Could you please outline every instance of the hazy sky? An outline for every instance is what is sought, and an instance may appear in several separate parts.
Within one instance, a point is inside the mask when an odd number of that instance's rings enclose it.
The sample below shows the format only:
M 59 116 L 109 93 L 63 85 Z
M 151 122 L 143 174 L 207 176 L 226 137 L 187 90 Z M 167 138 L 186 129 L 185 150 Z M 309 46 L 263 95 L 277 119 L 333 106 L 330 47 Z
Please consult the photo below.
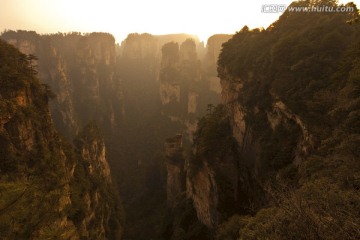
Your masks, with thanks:
M 112 33 L 116 38 L 117 42 L 121 42 L 129 33 L 137 32 L 141 33 L 146 32 L 154 34 L 181 33 L 186 33 L 198 35 L 202 41 L 216 33 L 233 33 L 239 30 L 246 24 L 251 28 L 258 27 L 266 27 L 278 18 L 279 14 L 261 12 L 261 5 L 270 3 L 289 4 L 292 0 L 251 0 L 247 1 L 237 0 L 209 0 L 205 1 L 197 0 L 0 0 L 0 32 L 6 29 L 17 30 L 34 30 L 40 33 L 50 33 L 75 31 L 80 32 L 90 32 L 99 31 Z M 360 7 L 360 0 L 354 1 Z

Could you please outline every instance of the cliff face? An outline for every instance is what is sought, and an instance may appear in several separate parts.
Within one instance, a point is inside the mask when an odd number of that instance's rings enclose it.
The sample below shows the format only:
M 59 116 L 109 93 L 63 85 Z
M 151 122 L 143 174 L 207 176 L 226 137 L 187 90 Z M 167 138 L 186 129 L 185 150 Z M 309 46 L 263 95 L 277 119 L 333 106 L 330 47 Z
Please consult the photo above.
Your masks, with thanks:
M 99 129 L 93 124 L 89 124 L 75 140 L 76 153 L 80 156 L 80 161 L 74 168 L 73 179 L 71 185 L 73 192 L 70 199 L 76 210 L 71 213 L 71 218 L 76 224 L 81 236 L 90 239 L 120 239 L 123 232 L 123 212 L 117 194 L 117 190 L 113 187 L 108 164 L 106 157 L 105 145 Z
M 1 194 L 0 199 L 0 228 L 1 236 L 6 239 L 44 239 L 48 238 L 65 239 L 81 239 L 85 237 L 92 239 L 120 239 L 122 232 L 122 215 L 119 203 L 112 186 L 105 156 L 103 140 L 99 138 L 94 138 L 90 141 L 83 137 L 79 138 L 83 144 L 78 145 L 78 155 L 74 150 L 72 146 L 60 138 L 54 129 L 49 110 L 48 102 L 50 91 L 47 86 L 39 83 L 34 68 L 32 57 L 22 54 L 18 50 L 0 40 L 0 58 L 2 62 L 2 67 L 0 71 L 0 152 L 0 170 L 1 174 L 0 183 Z
M 174 207 L 176 202 L 176 198 L 185 190 L 184 173 L 184 158 L 182 155 L 182 135 L 178 135 L 174 137 L 167 139 L 165 143 L 165 154 L 167 159 L 166 163 L 167 171 L 167 203 L 168 207 Z
M 202 66 L 202 59 L 198 54 L 202 52 L 202 48 L 197 45 L 195 41 L 188 39 L 180 44 L 173 42 L 166 43 L 162 48 L 162 52 L 161 65 L 159 74 L 160 88 L 160 97 L 162 105 L 162 113 L 174 122 L 181 124 L 185 130 L 186 134 L 186 139 L 192 141 L 192 136 L 195 131 L 198 117 L 204 115 L 208 104 L 217 104 L 220 98 L 219 85 L 219 80 L 216 84 L 217 78 L 211 72 L 210 68 L 215 67 L 206 65 Z
M 351 214 L 337 215 L 346 208 L 358 209 L 343 197 L 348 194 L 354 201 L 359 202 L 359 198 L 355 196 L 358 188 L 351 184 L 345 185 L 347 176 L 357 175 L 360 168 L 353 160 L 359 158 L 358 151 L 354 151 L 354 144 L 358 143 L 359 132 L 348 125 L 358 113 L 358 92 L 350 89 L 358 77 L 358 44 L 359 40 L 358 27 L 345 23 L 355 16 L 351 14 L 340 14 L 330 15 L 305 15 L 286 12 L 273 26 L 266 30 L 249 30 L 246 26 L 224 45 L 219 58 L 218 73 L 221 80 L 222 96 L 222 104 L 215 108 L 210 108 L 207 115 L 199 122 L 194 138 L 193 151 L 187 170 L 187 197 L 192 200 L 199 221 L 217 232 L 216 239 L 287 239 L 291 238 L 304 239 L 331 238 L 349 233 L 349 239 L 355 239 L 360 233 L 354 228 L 346 224 L 339 224 L 348 228 L 336 227 L 336 231 L 330 230 L 337 225 L 335 219 L 339 217 L 348 219 L 357 224 L 356 216 Z M 349 32 L 348 38 L 341 38 L 339 33 L 343 31 Z M 338 161 L 334 154 L 341 157 L 342 167 L 335 166 Z M 307 228 L 316 224 L 317 229 L 308 230 L 312 233 L 303 233 Z M 325 223 L 319 220 L 331 215 L 333 219 Z M 342 199 L 339 206 L 333 198 Z M 348 151 L 344 144 L 348 145 L 352 150 Z M 315 206 L 328 206 L 327 209 Z M 352 102 L 348 106 L 345 101 Z
M 247 93 L 243 86 L 249 83 L 227 73 L 225 69 L 219 68 L 219 74 L 221 78 L 222 97 L 221 114 L 216 109 L 206 117 L 203 130 L 199 124 L 197 129 L 203 136 L 195 137 L 195 156 L 200 162 L 200 166 L 187 178 L 187 196 L 193 200 L 198 219 L 210 229 L 216 229 L 218 225 L 234 213 L 247 213 L 250 207 L 259 207 L 264 202 L 264 193 L 261 186 L 273 171 L 278 171 L 282 168 L 299 165 L 309 154 L 314 147 L 315 142 L 312 135 L 304 124 L 299 116 L 294 113 L 280 100 L 276 97 L 270 97 L 268 109 L 264 109 L 260 106 L 243 104 L 239 99 Z M 213 146 L 205 141 L 212 137 L 200 132 L 211 131 L 225 134 L 212 140 L 218 144 Z M 228 129 L 216 128 L 211 128 L 212 121 L 225 121 L 228 125 Z M 228 144 L 221 144 L 220 138 L 233 138 Z M 265 134 L 260 132 L 261 126 L 265 128 Z M 215 150 L 214 155 L 210 154 L 211 150 Z M 278 173 L 279 179 L 283 173 Z M 236 150 L 232 149 L 234 143 Z M 276 144 L 271 143 L 275 140 Z
M 218 205 L 218 188 L 215 177 L 215 173 L 205 162 L 204 165 L 201 169 L 199 169 L 195 176 L 191 178 L 187 178 L 187 187 L 186 192 L 188 198 L 193 200 L 193 204 L 197 214 L 199 221 L 209 228 L 212 229 L 218 222 L 218 211 L 216 210 Z
M 43 82 L 49 85 L 53 90 L 56 96 L 51 105 L 51 112 L 53 116 L 55 125 L 60 131 L 71 137 L 75 134 L 87 123 L 89 119 L 97 120 L 101 126 L 106 131 L 110 131 L 115 129 L 117 120 L 121 119 L 122 111 L 114 111 L 115 108 L 122 108 L 122 93 L 119 88 L 120 82 L 115 73 L 116 56 L 115 55 L 115 40 L 110 34 L 96 33 L 85 35 L 74 33 L 65 35 L 60 34 L 45 36 L 41 36 L 33 32 L 27 32 L 23 31 L 13 32 L 9 31 L 4 33 L 1 38 L 18 48 L 22 53 L 36 55 L 39 59 L 34 62 L 38 65 L 39 75 Z
M 225 34 L 216 34 L 212 36 L 207 40 L 206 52 L 205 59 L 206 64 L 209 68 L 211 67 L 215 72 L 216 73 L 218 57 L 219 57 L 222 47 L 223 43 L 227 42 L 230 38 L 231 39 L 233 35 Z
M 111 182 L 110 169 L 107 162 L 106 157 L 106 153 L 105 144 L 100 134 L 98 129 L 94 126 L 90 125 L 84 131 L 83 136 L 76 140 L 78 147 L 79 153 L 84 161 L 89 162 L 89 175 L 96 174 L 100 174 L 103 179 L 108 182 Z
M 200 60 L 197 53 L 196 45 L 189 40 L 185 41 L 180 47 L 177 43 L 168 43 L 163 46 L 160 76 L 160 91 L 164 115 L 169 117 L 173 122 L 179 122 L 185 126 L 186 132 L 186 137 L 192 141 L 193 135 L 202 124 L 197 122 L 196 117 L 208 114 L 214 110 L 214 105 L 219 101 L 221 89 L 220 84 L 220 80 L 217 76 L 217 59 L 223 42 L 227 41 L 232 36 L 228 35 L 216 35 L 209 38 L 206 50 L 206 54 L 204 58 Z M 182 181 L 186 182 L 184 191 L 187 199 L 191 199 L 194 213 L 198 217 L 193 223 L 189 223 L 190 228 L 197 226 L 205 226 L 209 229 L 214 229 L 217 225 L 221 216 L 219 213 L 219 202 L 224 203 L 224 198 L 219 196 L 224 192 L 218 184 L 218 181 L 225 181 L 232 187 L 225 193 L 231 195 L 230 199 L 226 204 L 222 204 L 222 208 L 227 204 L 233 204 L 238 198 L 238 194 L 239 174 L 237 170 L 237 162 L 229 153 L 222 162 L 218 159 L 214 159 L 220 166 L 215 169 L 213 163 L 210 164 L 206 159 L 199 160 L 194 162 L 194 156 L 186 160 L 188 162 L 185 167 L 186 174 L 182 174 Z M 177 198 L 174 197 L 174 191 L 170 194 L 168 190 L 167 200 L 173 202 L 170 206 L 175 212 L 175 218 L 177 218 L 176 213 L 181 196 L 181 192 L 176 191 Z M 168 179 L 173 179 L 179 176 L 175 170 L 167 168 Z M 204 229 L 203 237 L 210 233 Z M 195 143 L 197 138 L 196 133 L 194 137 Z M 189 237 L 195 237 L 190 232 Z M 172 226 L 173 231 L 178 227 Z M 217 128 L 210 131 L 217 131 Z M 214 149 L 220 146 L 213 146 Z M 185 230 L 186 227 L 179 227 Z
M 259 160 L 259 153 L 261 150 L 256 136 L 254 136 L 254 126 L 246 120 L 249 119 L 249 115 L 263 115 L 263 123 L 275 133 L 279 127 L 284 127 L 289 130 L 292 129 L 291 136 L 297 140 L 295 155 L 294 154 L 293 164 L 299 164 L 303 158 L 305 158 L 314 147 L 315 143 L 312 135 L 308 130 L 300 116 L 294 113 L 274 94 L 269 96 L 269 104 L 268 109 L 263 109 L 264 112 L 260 113 L 260 106 L 251 106 L 250 109 L 237 100 L 246 93 L 243 88 L 246 83 L 239 78 L 235 78 L 227 73 L 226 70 L 219 68 L 219 75 L 222 76 L 221 83 L 222 89 L 222 103 L 227 110 L 232 131 L 232 135 L 236 140 L 240 149 L 242 149 L 243 154 L 251 153 L 247 155 L 248 161 L 255 163 Z
M 113 147 L 116 151 L 115 157 L 119 159 L 114 169 L 119 177 L 119 183 L 127 212 L 127 222 L 125 238 L 134 239 L 156 239 L 159 233 L 160 225 L 167 203 L 166 197 L 167 185 L 166 167 L 164 163 L 166 157 L 162 154 L 164 147 L 164 139 L 179 132 L 180 127 L 172 122 L 165 116 L 161 114 L 161 106 L 159 90 L 160 86 L 158 75 L 161 62 L 160 50 L 164 40 L 162 36 L 156 36 L 148 34 L 130 34 L 121 44 L 122 51 L 117 60 L 117 66 L 118 74 L 122 81 L 122 87 L 124 91 L 124 108 L 125 112 L 123 122 L 120 127 L 119 136 L 115 139 Z M 174 188 L 168 188 L 176 191 L 179 169 L 174 165 L 175 176 L 169 182 L 174 182 Z M 179 36 L 163 36 L 174 40 Z M 143 204 L 145 199 L 148 204 Z
M 158 39 L 156 38 L 152 35 L 148 34 L 137 34 L 133 33 L 135 34 L 129 34 L 125 41 L 122 44 L 122 50 L 121 55 L 126 58 L 129 58 L 133 60 L 145 59 L 149 57 L 155 57 L 158 53 Z
M 233 35 L 221 34 L 217 34 L 210 37 L 207 42 L 206 50 L 206 54 L 203 60 L 203 66 L 204 72 L 203 74 L 209 79 L 210 85 L 210 90 L 215 92 L 219 94 L 220 95 L 221 94 L 221 90 L 220 79 L 218 78 L 217 67 L 217 63 L 218 59 L 222 46 L 222 44 L 228 41 L 232 36 Z

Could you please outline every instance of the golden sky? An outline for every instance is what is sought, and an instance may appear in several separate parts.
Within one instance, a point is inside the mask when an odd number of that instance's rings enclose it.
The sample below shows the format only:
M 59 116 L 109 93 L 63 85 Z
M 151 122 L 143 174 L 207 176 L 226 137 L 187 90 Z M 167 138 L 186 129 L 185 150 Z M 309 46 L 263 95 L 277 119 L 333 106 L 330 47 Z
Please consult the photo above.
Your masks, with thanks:
M 121 42 L 129 33 L 137 32 L 141 33 L 146 32 L 154 34 L 183 33 L 198 35 L 201 40 L 205 40 L 210 36 L 217 33 L 234 33 L 246 25 L 251 28 L 268 26 L 278 18 L 280 14 L 261 12 L 261 5 L 270 3 L 289 4 L 292 0 L 251 0 L 247 1 L 237 0 L 209 0 L 205 1 L 197 0 L 0 0 L 0 32 L 6 29 L 15 30 L 34 30 L 40 33 L 50 33 L 75 31 L 80 32 L 111 32 L 116 38 L 117 42 Z M 360 7 L 360 0 L 354 1 Z

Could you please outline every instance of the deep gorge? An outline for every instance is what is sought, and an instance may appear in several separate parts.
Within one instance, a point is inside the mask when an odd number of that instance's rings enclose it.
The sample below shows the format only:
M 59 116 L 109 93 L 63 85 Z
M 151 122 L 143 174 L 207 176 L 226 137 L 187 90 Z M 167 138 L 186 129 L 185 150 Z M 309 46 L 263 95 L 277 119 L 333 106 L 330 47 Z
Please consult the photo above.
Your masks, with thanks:
M 63 33 L 44 35 L 31 31 L 6 31 L 1 35 L 0 62 L 0 174 L 0 232 L 4 239 L 162 239 L 180 240 L 277 239 L 358 239 L 360 235 L 360 151 L 360 51 L 359 13 L 296 13 L 287 11 L 267 29 L 250 29 L 246 26 L 233 35 L 217 34 L 208 39 L 206 46 L 193 35 L 183 34 L 158 35 L 132 33 L 119 45 L 110 33 Z M 309 4 L 304 1 L 292 3 L 299 6 Z

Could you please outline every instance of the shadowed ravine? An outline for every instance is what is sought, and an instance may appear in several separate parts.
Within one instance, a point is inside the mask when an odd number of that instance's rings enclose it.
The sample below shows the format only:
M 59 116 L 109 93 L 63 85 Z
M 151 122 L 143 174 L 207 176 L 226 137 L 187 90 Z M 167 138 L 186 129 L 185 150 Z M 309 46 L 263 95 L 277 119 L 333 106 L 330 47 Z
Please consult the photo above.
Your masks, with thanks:
M 306 239 L 360 239 L 360 233 L 360 49 L 360 34 L 358 10 L 344 13 L 300 13 L 286 11 L 268 29 L 250 29 L 246 26 L 232 35 L 217 34 L 210 37 L 206 44 L 193 35 L 183 34 L 156 35 L 132 33 L 119 45 L 110 33 L 75 33 L 42 35 L 32 31 L 4 31 L 0 37 L 0 233 L 1 239 L 100 239 L 153 240 Z M 294 2 L 292 6 L 310 6 L 308 1 Z M 335 2 L 313 1 L 314 5 L 326 4 L 335 6 Z

